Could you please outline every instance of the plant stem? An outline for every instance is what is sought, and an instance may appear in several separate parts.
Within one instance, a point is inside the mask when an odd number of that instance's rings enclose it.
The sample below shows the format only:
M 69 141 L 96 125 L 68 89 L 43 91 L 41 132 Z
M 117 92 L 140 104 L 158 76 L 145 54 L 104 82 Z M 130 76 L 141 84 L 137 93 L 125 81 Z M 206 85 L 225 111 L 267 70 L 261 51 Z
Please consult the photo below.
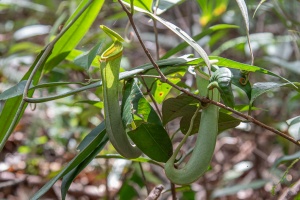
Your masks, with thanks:
M 176 200 L 176 191 L 175 184 L 171 182 L 170 181 L 171 185 L 171 189 L 172 199 L 175 200 Z
M 128 10 L 122 2 L 121 0 L 118 0 L 123 9 L 126 13 L 134 31 L 135 32 L 138 39 L 142 47 L 145 52 L 151 63 L 157 71 L 158 73 L 161 77 L 162 82 L 165 82 L 167 79 L 164 74 L 163 74 L 154 60 L 152 56 L 148 50 L 145 46 L 145 45 L 142 40 L 139 34 L 134 22 L 132 13 Z M 132 7 L 131 9 L 133 9 Z
M 152 94 L 151 95 L 151 90 L 147 85 L 145 81 L 143 76 L 140 76 L 142 81 L 143 81 L 143 83 L 147 91 L 147 96 L 148 94 L 151 99 L 153 103 L 160 118 L 162 121 L 162 115 L 157 104 L 157 103 L 154 98 Z
M 180 91 L 198 100 L 203 103 L 210 103 L 215 105 L 226 110 L 230 111 L 235 114 L 249 121 L 274 133 L 290 141 L 298 146 L 300 146 L 300 140 L 298 141 L 297 141 L 292 137 L 278 130 L 263 123 L 249 115 L 244 114 L 224 105 L 224 104 L 211 100 L 205 97 L 201 97 L 196 95 L 181 87 L 169 81 L 161 71 L 156 63 L 150 53 L 145 46 L 138 32 L 134 22 L 132 14 L 131 14 L 122 2 L 121 0 L 118 0 L 122 7 L 124 11 L 125 11 L 138 39 L 146 55 L 152 64 L 159 74 L 161 78 L 161 81 L 166 83 Z
M 153 28 L 155 35 L 156 52 L 157 61 L 158 59 L 159 61 L 159 46 L 158 37 L 157 24 L 156 20 L 153 19 Z M 154 10 L 154 14 L 156 15 L 159 3 L 160 3 L 160 0 L 157 0 L 156 3 Z
M 148 187 L 147 182 L 143 168 L 141 163 L 140 162 L 138 163 L 140 168 L 143 180 L 145 186 L 147 191 L 147 195 L 151 194 L 150 193 L 150 189 Z

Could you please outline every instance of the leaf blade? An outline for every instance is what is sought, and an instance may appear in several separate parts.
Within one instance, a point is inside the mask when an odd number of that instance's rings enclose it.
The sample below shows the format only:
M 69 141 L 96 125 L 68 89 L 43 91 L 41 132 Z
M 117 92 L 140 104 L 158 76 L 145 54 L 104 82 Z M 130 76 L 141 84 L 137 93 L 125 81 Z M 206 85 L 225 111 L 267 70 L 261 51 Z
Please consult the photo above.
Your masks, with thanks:
M 49 72 L 52 69 L 64 59 L 79 42 L 83 37 L 91 26 L 102 7 L 104 0 L 96 0 L 92 1 L 88 0 L 82 0 L 78 7 L 72 15 L 68 20 L 66 24 L 70 23 L 70 22 L 79 12 L 84 6 L 90 3 L 89 7 L 85 11 L 57 42 L 54 47 L 51 55 L 48 59 L 45 65 L 45 70 Z
M 72 159 L 63 170 L 62 170 L 53 178 L 46 184 L 37 192 L 34 195 L 31 199 L 33 200 L 37 200 L 38 199 L 50 189 L 55 183 L 58 180 L 80 164 L 81 163 L 93 152 L 96 147 L 98 147 L 102 140 L 108 141 L 108 138 L 104 129 L 103 128 L 103 123 L 99 124 L 96 128 L 92 130 L 94 131 L 95 129 L 98 134 L 96 137 L 87 144 L 83 145 L 84 147 L 77 155 L 77 156 Z
M 170 139 L 167 133 L 163 127 L 162 125 L 147 123 L 142 123 L 138 128 L 132 131 L 128 132 L 128 134 L 132 140 L 142 152 L 152 159 L 159 162 L 166 162 L 171 156 L 173 152 L 172 144 Z

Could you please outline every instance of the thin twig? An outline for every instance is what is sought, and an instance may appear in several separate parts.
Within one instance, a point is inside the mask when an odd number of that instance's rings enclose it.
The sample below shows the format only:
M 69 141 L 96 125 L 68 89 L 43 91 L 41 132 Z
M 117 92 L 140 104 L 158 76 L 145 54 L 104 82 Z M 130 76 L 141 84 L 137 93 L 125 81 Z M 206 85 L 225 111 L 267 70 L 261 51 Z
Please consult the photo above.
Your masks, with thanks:
M 143 76 L 140 76 L 142 81 L 143 81 L 143 83 L 147 91 L 146 91 L 148 95 L 151 99 L 153 103 L 160 118 L 161 119 L 162 119 L 162 115 L 160 111 L 156 101 L 151 93 L 151 90 L 147 85 L 145 81 Z
M 152 19 L 153 21 L 153 28 L 155 35 L 156 52 L 156 57 L 158 61 L 159 59 L 159 46 L 158 37 L 157 24 L 156 20 Z M 158 6 L 160 2 L 160 0 L 157 0 L 156 3 L 154 10 L 154 15 L 158 14 L 157 13 Z
M 172 198 L 174 200 L 176 200 L 176 188 L 174 183 L 170 182 L 171 186 L 171 190 Z
M 106 159 L 105 162 L 105 186 L 106 200 L 110 200 L 110 194 L 108 182 L 109 168 L 109 159 Z
M 140 162 L 138 163 L 140 168 L 141 172 L 145 187 L 146 187 L 147 192 L 148 196 L 150 193 L 150 189 L 148 187 L 147 182 L 143 168 L 141 163 Z
M 297 199 L 296 197 L 298 193 L 299 195 L 300 189 L 300 179 L 295 183 L 291 185 L 292 186 L 286 188 L 283 193 L 279 196 L 278 200 L 284 200 L 293 199 Z
M 160 76 L 150 75 L 146 75 L 148 74 L 144 75 L 140 74 L 135 76 L 139 77 L 150 78 L 154 78 L 158 79 L 162 78 Z
M 150 61 L 161 77 L 161 81 L 166 83 L 189 96 L 193 97 L 203 103 L 210 103 L 215 105 L 226 110 L 230 111 L 235 114 L 249 121 L 274 133 L 290 141 L 298 146 L 300 146 L 300 140 L 298 141 L 297 141 L 292 137 L 259 121 L 252 117 L 252 116 L 244 114 L 224 105 L 224 104 L 205 98 L 207 97 L 202 97 L 198 96 L 179 86 L 169 81 L 161 71 L 156 63 L 150 53 L 145 46 L 138 32 L 134 22 L 132 16 L 128 10 L 121 1 L 122 0 L 118 0 L 121 5 L 126 13 L 127 13 L 129 20 L 142 47 L 145 52 L 145 53 Z
M 156 52 L 156 59 L 159 60 L 159 46 L 158 37 L 157 24 L 156 20 L 153 19 L 153 27 L 155 36 L 155 40 Z
M 132 13 L 128 10 L 122 2 L 121 0 L 118 0 L 123 9 L 126 13 L 134 31 L 142 47 L 145 52 L 151 63 L 157 71 L 161 77 L 162 82 L 166 82 L 167 78 L 165 76 L 161 71 L 159 67 L 154 60 L 152 56 L 148 50 L 145 46 L 145 45 L 140 36 L 134 22 Z

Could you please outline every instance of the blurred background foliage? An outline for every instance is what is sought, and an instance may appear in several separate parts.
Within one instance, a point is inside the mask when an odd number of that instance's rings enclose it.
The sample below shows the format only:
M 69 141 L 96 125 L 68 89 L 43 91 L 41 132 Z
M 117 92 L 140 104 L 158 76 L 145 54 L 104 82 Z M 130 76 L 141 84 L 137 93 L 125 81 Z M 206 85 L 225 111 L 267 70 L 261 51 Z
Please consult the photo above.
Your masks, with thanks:
M 26 182 L 14 183 L 19 187 L 15 191 L 10 187 L 0 188 L 0 198 L 17 199 L 21 195 L 30 196 L 48 179 L 54 176 L 76 153 L 76 147 L 89 131 L 103 120 L 101 98 L 101 87 L 64 98 L 28 107 L 23 117 L 0 155 L 0 182 L 27 177 Z M 212 171 L 199 181 L 191 186 L 178 189 L 180 199 L 205 199 L 209 197 L 219 199 L 270 199 L 275 198 L 271 193 L 272 186 L 279 181 L 288 165 L 283 165 L 271 172 L 271 167 L 277 158 L 283 155 L 297 152 L 297 148 L 292 144 L 260 128 L 253 126 L 241 127 L 222 133 L 218 142 Z M 34 60 L 38 53 L 60 30 L 66 19 L 73 13 L 80 1 L 76 0 L 63 1 L 57 0 L 50 1 L 34 0 L 1 0 L 0 5 L 0 93 L 19 82 Z M 259 1 L 247 0 L 247 4 L 250 20 L 250 36 L 255 58 L 255 65 L 265 68 L 292 81 L 299 81 L 300 69 L 300 11 L 300 2 L 295 0 L 286 1 L 282 0 Z M 208 54 L 215 55 L 246 63 L 251 63 L 243 20 L 236 2 L 225 0 L 204 1 L 200 0 L 180 1 L 160 16 L 180 27 L 191 35 L 196 35 L 211 26 L 224 23 L 238 25 L 239 29 L 227 29 L 216 31 L 200 40 L 199 44 L 204 47 Z M 70 199 L 99 199 L 108 195 L 105 186 L 110 186 L 110 198 L 129 199 L 143 199 L 146 189 L 138 164 L 112 159 L 96 159 L 77 177 L 69 192 Z M 255 106 L 262 109 L 253 112 L 254 117 L 285 132 L 289 132 L 300 139 L 299 124 L 289 126 L 286 120 L 298 116 L 300 110 L 299 93 L 285 88 L 269 92 L 255 102 Z M 106 36 L 98 28 L 102 23 L 130 39 L 131 33 L 125 29 L 128 20 L 117 1 L 106 1 L 94 24 L 77 47 L 81 51 L 88 51 Z M 70 57 L 49 73 L 44 75 L 41 81 L 45 83 L 60 81 L 85 83 L 100 76 L 98 67 L 92 67 L 87 71 L 73 62 L 74 58 Z M 126 43 L 122 67 L 128 69 L 148 62 L 137 40 L 133 37 L 133 41 Z M 140 13 L 136 13 L 134 18 L 147 47 L 154 55 L 156 54 L 155 33 L 153 29 L 153 22 Z M 176 37 L 164 26 L 158 23 L 157 26 L 160 56 L 182 41 Z M 143 164 L 149 189 L 162 182 L 167 182 L 161 169 L 149 164 Z M 289 170 L 288 174 L 275 189 L 275 194 L 279 195 L 287 187 L 299 179 L 299 162 Z M 35 97 L 48 96 L 73 90 L 81 86 L 73 84 L 35 91 Z M 279 81 L 275 77 L 254 74 L 250 80 L 254 82 Z M 246 103 L 244 94 L 235 87 L 235 98 L 241 103 Z M 187 74 L 183 79 L 183 84 L 192 85 L 192 76 Z M 113 147 L 107 146 L 102 154 L 115 153 Z M 55 188 L 46 195 L 55 200 L 57 194 Z M 195 53 L 188 48 L 176 55 Z M 168 199 L 170 192 L 163 193 L 163 199 Z M 169 124 L 170 128 L 177 126 L 175 122 Z M 0 100 L 0 110 L 5 102 Z M 178 92 L 172 90 L 170 97 Z M 109 45 L 109 39 L 104 45 Z

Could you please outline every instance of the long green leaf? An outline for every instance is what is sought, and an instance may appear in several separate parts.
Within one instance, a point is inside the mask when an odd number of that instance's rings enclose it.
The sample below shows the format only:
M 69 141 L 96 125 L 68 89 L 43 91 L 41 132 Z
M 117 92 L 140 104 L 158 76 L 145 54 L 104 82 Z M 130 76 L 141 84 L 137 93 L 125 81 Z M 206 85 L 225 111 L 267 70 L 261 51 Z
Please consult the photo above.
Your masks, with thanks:
M 219 24 L 211 27 L 192 37 L 195 41 L 197 41 L 201 39 L 205 36 L 217 31 L 232 28 L 238 28 L 238 26 L 226 24 Z M 171 56 L 188 47 L 190 45 L 186 42 L 183 42 L 179 44 L 178 45 L 167 52 L 166 53 L 165 55 L 161 57 L 161 59 L 165 59 L 170 57 Z
M 83 147 L 86 148 L 88 143 L 93 140 L 98 136 L 98 134 L 104 135 L 101 141 L 97 147 L 75 168 L 64 176 L 63 179 L 62 183 L 61 188 L 62 199 L 64 200 L 66 196 L 68 190 L 72 182 L 79 173 L 95 158 L 104 147 L 108 141 L 108 138 L 103 128 L 101 127 L 103 131 L 99 133 L 96 133 L 99 131 L 95 131 L 94 132 L 95 128 L 86 138 L 88 139 L 85 139 L 81 142 L 84 142 L 81 148 Z M 101 125 L 103 124 L 105 123 L 101 123 Z M 88 136 L 91 135 L 93 136 Z
M 93 137 L 90 139 L 85 140 L 85 144 L 83 146 L 84 148 L 79 152 L 77 156 L 72 159 L 63 170 L 62 170 L 53 178 L 46 184 L 36 193 L 34 195 L 31 199 L 33 200 L 37 200 L 38 199 L 43 195 L 55 184 L 57 180 L 64 176 L 79 165 L 94 152 L 95 149 L 100 145 L 104 145 L 105 140 L 107 143 L 108 139 L 104 128 L 104 122 L 103 122 L 94 129 L 91 133 L 96 132 L 96 137 Z
M 259 73 L 266 74 L 277 77 L 291 84 L 296 88 L 298 88 L 297 86 L 285 78 L 274 73 L 266 69 L 252 65 L 241 63 L 228 59 L 216 56 L 209 56 L 210 61 L 211 60 L 215 60 L 216 61 L 215 63 L 216 65 L 226 67 L 231 68 L 248 71 L 253 72 L 257 72 Z
M 236 0 L 237 3 L 239 7 L 243 17 L 247 31 L 248 33 L 249 31 L 249 19 L 248 14 L 247 7 L 244 0 Z
M 300 151 L 299 151 L 295 153 L 290 155 L 285 155 L 277 159 L 274 163 L 272 167 L 273 169 L 275 168 L 280 164 L 285 162 L 292 161 L 296 159 L 299 159 L 300 157 Z
M 253 52 L 252 49 L 250 40 L 249 27 L 249 18 L 246 4 L 244 0 L 236 0 L 237 3 L 240 9 L 245 23 L 247 36 L 248 44 L 250 51 L 250 55 L 251 53 L 252 60 L 251 64 L 253 64 L 254 60 Z
M 197 53 L 203 58 L 205 62 L 207 67 L 210 68 L 210 64 L 209 59 L 206 53 L 201 46 L 196 43 L 188 34 L 181 29 L 175 25 L 156 15 L 150 12 L 144 10 L 137 7 L 134 7 L 135 10 L 146 14 L 151 16 L 151 17 L 165 25 L 168 28 L 176 34 L 185 41 L 193 48 L 194 48 Z M 126 4 L 129 6 L 130 6 L 128 3 L 124 2 Z
M 92 150 L 92 153 L 84 159 L 85 160 L 81 163 L 71 171 L 64 176 L 62 181 L 61 188 L 61 192 L 62 200 L 65 200 L 67 193 L 68 190 L 72 182 L 81 171 L 96 157 L 103 148 L 107 142 L 108 141 L 108 137 L 107 137 L 103 139 L 98 147 L 97 146 L 93 152 Z
M 104 0 L 82 0 L 81 2 L 75 11 L 72 15 L 68 20 L 66 24 L 67 25 L 79 12 L 84 6 L 90 3 L 90 5 L 80 17 L 72 26 L 59 40 L 55 45 L 54 47 L 51 55 L 46 63 L 45 68 L 46 71 L 51 71 L 51 69 L 61 62 L 76 46 L 87 32 L 94 21 L 99 12 L 102 7 Z
M 252 104 L 257 97 L 269 91 L 282 87 L 288 87 L 292 85 L 289 83 L 284 83 L 266 82 L 258 82 L 254 84 L 253 83 L 251 95 L 250 105 L 252 105 Z M 292 84 L 300 86 L 300 83 L 294 83 Z M 299 89 L 296 91 L 300 92 Z
M 212 193 L 211 198 L 212 199 L 214 199 L 218 197 L 223 197 L 229 195 L 235 194 L 240 191 L 242 190 L 253 189 L 257 189 L 262 187 L 268 183 L 268 180 L 258 180 L 248 183 L 242 183 L 232 186 L 224 188 L 217 189 Z
M 4 146 L 5 143 L 9 136 L 10 136 L 11 132 L 9 132 L 9 128 L 15 117 L 19 117 L 18 121 L 22 115 L 28 103 L 22 104 L 22 96 L 17 96 L 19 97 L 14 97 L 7 100 L 6 101 L 2 110 L 0 117 L 0 146 Z M 37 57 L 27 73 L 24 76 L 21 80 L 19 84 L 23 85 L 22 84 L 22 80 L 23 81 L 27 80 L 32 72 L 33 69 L 45 51 L 43 50 Z M 40 77 L 42 70 L 42 66 L 37 72 L 35 78 L 34 76 L 32 84 L 34 85 L 37 84 Z M 19 116 L 16 116 L 19 106 L 21 110 L 21 113 L 19 113 Z M 29 98 L 31 95 L 32 97 L 33 91 L 29 91 L 28 94 Z M 24 86 L 23 89 L 24 91 Z M 2 150 L 1 148 L 0 151 Z
M 0 100 L 5 100 L 22 95 L 24 91 L 25 86 L 27 82 L 27 80 L 22 80 L 22 81 L 10 88 L 6 90 L 2 93 L 0 95 Z M 29 89 L 30 90 L 32 90 L 40 88 L 47 88 L 51 87 L 68 85 L 75 84 L 86 85 L 85 83 L 79 82 L 50 82 L 48 83 L 39 84 L 35 86 L 32 85 L 32 83 Z

